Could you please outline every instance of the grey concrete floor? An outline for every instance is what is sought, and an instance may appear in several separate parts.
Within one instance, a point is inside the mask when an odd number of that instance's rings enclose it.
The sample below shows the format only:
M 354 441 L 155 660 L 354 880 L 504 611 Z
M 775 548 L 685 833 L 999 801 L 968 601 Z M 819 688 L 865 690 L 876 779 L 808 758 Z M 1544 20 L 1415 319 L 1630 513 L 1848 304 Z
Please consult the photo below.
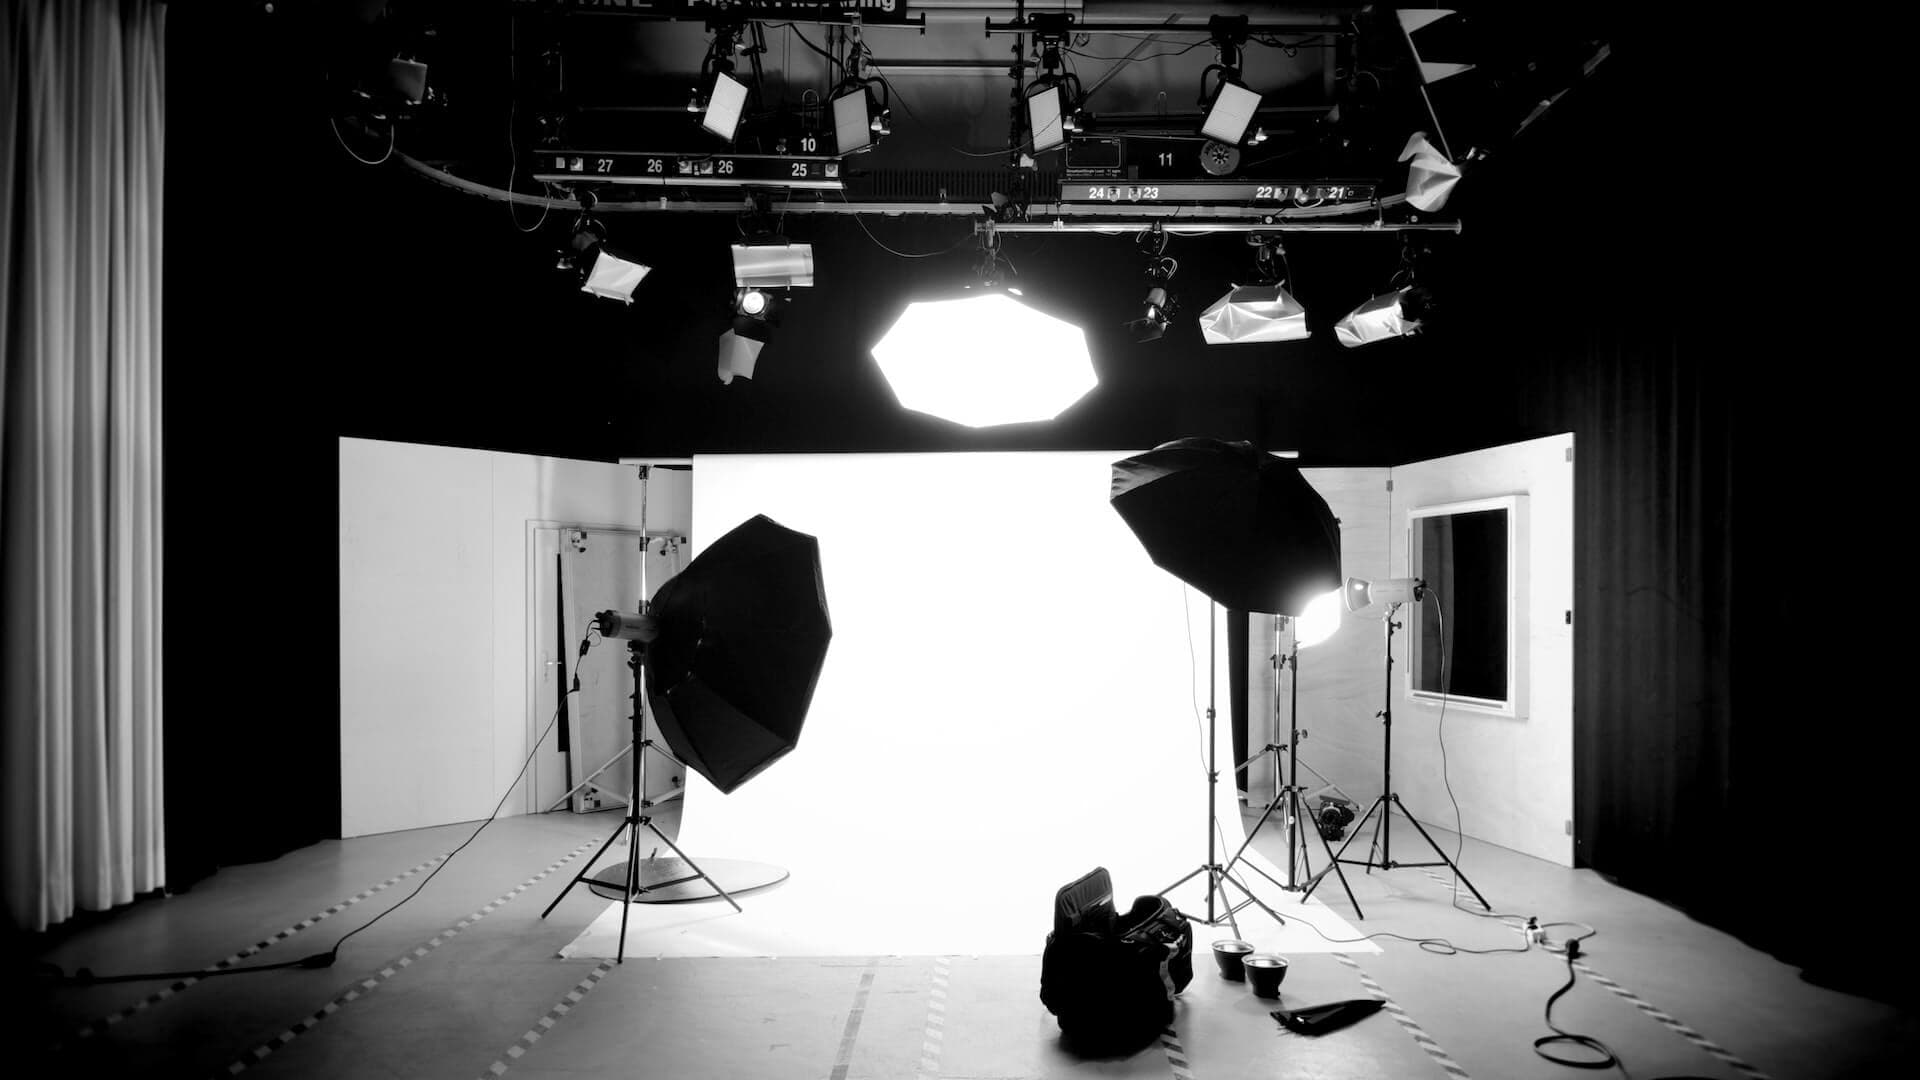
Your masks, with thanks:
M 408 904 L 345 943 L 331 968 L 74 987 L 40 982 L 11 1010 L 23 1076 L 487 1077 L 1004 1078 L 1095 1076 L 1195 1078 L 1545 1077 L 1590 1075 L 1536 1057 L 1546 1001 L 1569 977 L 1567 957 L 1544 949 L 1476 955 L 1404 939 L 1443 939 L 1462 949 L 1513 949 L 1525 939 L 1502 921 L 1473 916 L 1444 869 L 1347 870 L 1365 918 L 1359 921 L 1333 878 L 1316 895 L 1369 934 L 1383 933 L 1381 954 L 1295 956 L 1278 1006 L 1218 977 L 1202 954 L 1168 1037 L 1131 1057 L 1085 1061 L 1066 1052 L 1037 996 L 1038 954 L 1048 915 L 1036 912 L 1035 955 L 1006 957 L 559 960 L 556 955 L 607 903 L 578 887 L 543 921 L 539 914 L 618 821 L 608 814 L 507 818 L 492 825 Z M 1634 1080 L 1676 1076 L 1805 1078 L 1911 1076 L 1920 1023 L 1895 1005 L 1809 985 L 1794 968 L 1605 879 L 1469 840 L 1461 847 L 1464 871 L 1498 911 L 1596 927 L 1552 1018 L 1560 1027 L 1604 1040 Z M 317 844 L 268 863 L 228 868 L 179 895 L 145 901 L 43 943 L 40 959 L 66 972 L 188 971 L 289 961 L 319 952 L 417 886 L 473 827 L 459 825 Z M 1340 1032 L 1312 1039 L 1286 1032 L 1267 1015 L 1273 1009 L 1384 994 L 1394 1007 Z M 1851 935 L 1843 891 L 1796 902 L 1809 934 Z M 1393 837 L 1395 859 L 1425 861 L 1431 852 L 1410 829 Z M 1269 823 L 1255 847 L 1283 865 L 1285 835 Z M 955 867 L 955 889 L 991 887 Z M 1218 932 L 1199 927 L 1200 950 Z M 1456 839 L 1434 831 L 1450 855 Z

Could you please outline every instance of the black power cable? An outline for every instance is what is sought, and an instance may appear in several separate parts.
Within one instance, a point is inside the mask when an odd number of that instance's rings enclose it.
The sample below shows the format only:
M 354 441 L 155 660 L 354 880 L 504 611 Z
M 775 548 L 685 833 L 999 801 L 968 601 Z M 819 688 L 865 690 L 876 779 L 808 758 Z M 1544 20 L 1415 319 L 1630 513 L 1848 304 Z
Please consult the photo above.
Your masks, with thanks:
M 205 978 L 298 968 L 319 969 L 330 967 L 336 962 L 340 948 L 347 940 L 376 923 L 414 898 L 463 850 L 469 845 L 493 822 L 537 755 L 541 746 L 558 720 L 558 706 L 536 740 L 527 757 L 492 812 L 466 839 L 443 859 L 412 892 L 395 904 L 339 938 L 329 949 L 294 960 L 275 964 L 227 968 L 217 967 L 186 971 L 129 973 L 99 976 L 83 966 L 70 976 L 48 976 L 64 984 L 90 985 L 111 983 Z M 599 640 L 596 626 L 581 641 L 577 656 L 584 657 Z M 569 695 L 580 692 L 579 674 L 576 666 Z

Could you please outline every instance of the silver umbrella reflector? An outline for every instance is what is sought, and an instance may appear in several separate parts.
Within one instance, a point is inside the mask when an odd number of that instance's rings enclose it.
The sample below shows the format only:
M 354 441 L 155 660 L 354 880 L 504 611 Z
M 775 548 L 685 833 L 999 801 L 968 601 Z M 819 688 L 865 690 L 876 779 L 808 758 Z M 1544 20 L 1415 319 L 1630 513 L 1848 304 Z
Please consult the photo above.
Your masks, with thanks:
M 1304 307 L 1278 284 L 1234 287 L 1201 314 L 1199 322 L 1203 337 L 1208 344 L 1226 344 L 1304 340 L 1310 336 Z

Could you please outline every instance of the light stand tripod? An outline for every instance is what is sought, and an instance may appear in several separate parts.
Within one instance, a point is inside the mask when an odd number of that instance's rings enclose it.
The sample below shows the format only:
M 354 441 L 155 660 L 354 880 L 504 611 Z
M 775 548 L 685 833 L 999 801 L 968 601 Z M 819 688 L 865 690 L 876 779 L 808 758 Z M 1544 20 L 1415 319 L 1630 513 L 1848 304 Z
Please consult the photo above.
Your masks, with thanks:
M 1231 927 L 1236 938 L 1240 937 L 1234 915 L 1247 906 L 1257 906 L 1283 926 L 1286 922 L 1277 912 L 1258 898 L 1242 883 L 1230 876 L 1229 868 L 1217 862 L 1217 842 L 1218 836 L 1216 790 L 1218 786 L 1216 720 L 1216 649 L 1217 633 L 1214 604 L 1208 605 L 1209 619 L 1209 693 L 1207 711 L 1207 862 L 1157 893 L 1162 897 L 1202 874 L 1207 876 L 1207 916 L 1204 920 L 1182 911 L 1183 918 L 1216 927 L 1224 921 Z M 1224 887 L 1229 883 L 1246 895 L 1246 899 L 1237 904 L 1232 903 Z
M 1298 750 L 1302 735 L 1297 725 L 1299 641 L 1297 627 L 1288 653 L 1275 652 L 1276 669 L 1290 666 L 1292 670 L 1289 716 L 1289 737 L 1287 746 L 1270 743 L 1260 752 L 1239 765 L 1236 771 L 1244 770 L 1265 754 L 1289 753 L 1288 780 L 1247 835 L 1247 839 L 1226 865 L 1229 870 L 1239 863 L 1254 837 L 1275 811 L 1283 806 L 1288 850 L 1286 883 L 1277 882 L 1252 862 L 1246 865 L 1287 892 L 1303 892 L 1302 900 L 1329 869 L 1337 874 L 1358 915 L 1360 909 L 1329 842 L 1316 825 L 1313 829 L 1328 857 L 1328 866 L 1317 875 L 1312 872 L 1306 845 L 1297 838 L 1304 821 L 1312 820 L 1304 805 L 1302 789 L 1298 781 Z M 1302 882 L 1299 875 L 1303 867 L 1307 872 L 1307 882 Z
M 1387 605 L 1384 618 L 1386 638 L 1386 684 L 1385 705 L 1380 715 L 1384 721 L 1383 784 L 1382 791 L 1355 825 L 1352 833 L 1335 855 L 1335 861 L 1364 866 L 1369 873 L 1376 866 L 1384 870 L 1406 867 L 1449 867 L 1459 882 L 1467 887 L 1486 910 L 1491 911 L 1491 906 L 1408 810 L 1391 785 L 1391 765 L 1393 634 L 1400 625 L 1393 617 L 1401 605 L 1394 603 Z M 1439 862 L 1396 862 L 1391 859 L 1391 816 L 1396 806 L 1438 856 Z M 1381 816 L 1376 820 L 1372 847 L 1366 860 L 1343 859 L 1344 852 L 1377 811 Z
M 540 915 L 544 920 L 574 886 L 585 880 L 591 885 L 609 883 L 587 878 L 589 873 L 614 840 L 624 833 L 628 835 L 628 860 L 626 867 L 617 962 L 624 963 L 624 945 L 631 906 L 640 895 L 701 879 L 738 912 L 742 910 L 739 904 L 694 862 L 655 824 L 647 811 L 654 804 L 645 798 L 645 762 L 647 749 L 671 757 L 644 734 L 643 707 L 647 661 L 647 642 L 628 640 L 628 665 L 633 673 L 634 687 L 631 717 L 633 746 L 631 757 L 632 787 L 626 816 L 595 854 Z M 692 873 L 663 881 L 643 881 L 640 869 L 640 830 L 643 826 L 663 841 Z

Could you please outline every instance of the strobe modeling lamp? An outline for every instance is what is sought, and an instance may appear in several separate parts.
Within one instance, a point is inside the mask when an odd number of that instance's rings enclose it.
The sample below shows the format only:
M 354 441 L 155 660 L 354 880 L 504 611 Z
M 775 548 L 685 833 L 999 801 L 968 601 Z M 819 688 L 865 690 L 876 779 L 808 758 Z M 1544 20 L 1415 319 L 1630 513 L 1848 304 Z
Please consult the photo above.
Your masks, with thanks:
M 1394 578 L 1372 581 L 1349 577 L 1341 591 L 1346 609 L 1357 614 L 1377 606 L 1396 606 L 1425 599 L 1426 581 L 1415 578 Z

